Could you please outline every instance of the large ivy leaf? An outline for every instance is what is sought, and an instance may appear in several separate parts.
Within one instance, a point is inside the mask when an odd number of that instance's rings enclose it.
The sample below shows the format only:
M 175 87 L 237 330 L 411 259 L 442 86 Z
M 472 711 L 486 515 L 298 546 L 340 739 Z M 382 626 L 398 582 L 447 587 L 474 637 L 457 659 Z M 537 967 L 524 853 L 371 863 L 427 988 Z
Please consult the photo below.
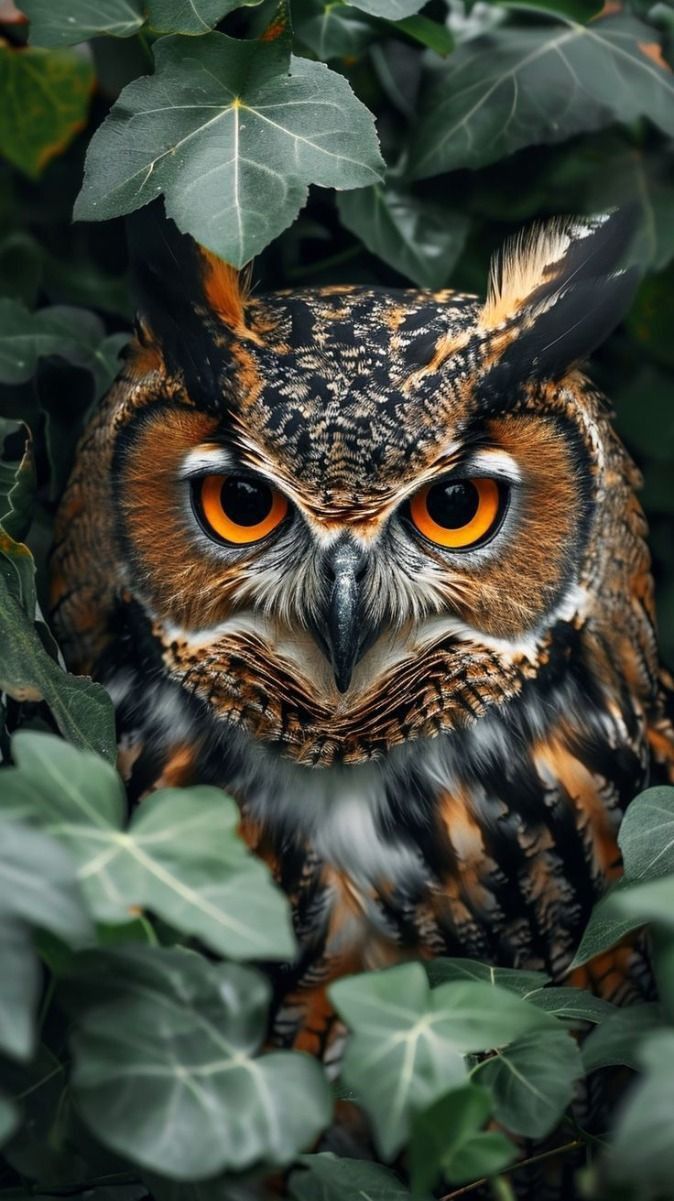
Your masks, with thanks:
M 93 750 L 109 759 L 116 757 L 116 742 L 114 716 L 111 700 L 104 688 L 87 678 L 74 676 L 64 671 L 46 651 L 35 627 L 12 592 L 2 572 L 0 572 L 0 645 L 3 649 L 0 658 L 0 693 L 5 692 L 18 701 L 45 701 L 60 731 L 74 745 Z
M 486 37 L 463 44 L 433 76 L 410 148 L 410 170 L 413 178 L 422 178 L 460 167 L 480 167 L 533 143 L 562 141 L 578 133 L 602 128 L 616 121 L 630 122 L 645 115 L 669 135 L 674 135 L 674 78 L 667 67 L 644 49 L 656 45 L 653 28 L 621 13 L 583 26 L 572 21 L 520 28 L 499 28 Z
M 30 44 L 45 47 L 55 47 L 72 45 L 96 36 L 130 37 L 140 29 L 144 21 L 142 0 L 68 0 L 67 12 L 52 0 L 20 0 L 20 7 L 31 22 L 30 33 Z
M 294 1171 L 289 1180 L 290 1195 L 296 1201 L 353 1201 L 356 1197 L 366 1201 L 410 1201 L 411 1193 L 391 1169 L 363 1159 L 353 1159 L 323 1152 L 319 1154 L 306 1154 L 298 1158 L 303 1170 Z
M 13 48 L 6 42 L 0 42 L 0 94 L 4 98 L 0 110 L 0 155 L 33 179 L 37 178 L 51 159 L 66 149 L 75 135 L 85 125 L 94 78 L 91 66 L 87 59 L 68 50 L 50 51 L 34 48 Z
M 581 1051 L 584 1068 L 586 1074 L 603 1067 L 624 1065 L 636 1070 L 639 1066 L 639 1046 L 640 1040 L 663 1022 L 663 1015 L 659 1005 L 650 1004 L 635 1004 L 615 1009 L 583 1042 Z
M 572 1098 L 576 1081 L 583 1075 L 583 1065 L 577 1045 L 571 1034 L 559 1028 L 526 1033 L 479 1066 L 479 1081 L 488 1088 L 493 1099 L 495 1117 L 501 1124 L 514 1133 L 536 1138 L 545 1136 L 554 1128 Z
M 354 96 L 346 80 L 320 63 L 291 57 L 289 69 L 284 43 L 234 40 L 216 32 L 188 41 L 178 37 L 162 38 L 155 46 L 156 74 L 129 84 L 90 144 L 83 188 L 76 204 L 75 217 L 92 221 L 131 212 L 163 192 L 167 211 L 179 227 L 228 261 L 241 266 L 291 223 L 306 199 L 308 182 L 339 189 L 363 186 L 377 181 L 382 166 L 371 114 Z
M 663 786 L 650 788 L 635 798 L 628 807 L 622 822 L 619 835 L 619 843 L 622 853 L 626 880 L 631 882 L 639 880 L 652 880 L 674 872 L 674 787 Z
M 74 861 L 58 842 L 44 834 L 18 822 L 4 818 L 0 823 L 0 958 L 2 965 L 0 976 L 0 1050 L 21 1060 L 30 1057 L 35 1047 L 35 1016 L 40 984 L 40 971 L 31 936 L 31 927 L 44 928 L 58 935 L 71 945 L 82 945 L 92 937 L 93 931 L 76 881 Z
M 18 767 L 4 772 L 2 804 L 12 804 L 67 844 L 78 864 L 78 875 L 97 921 L 113 923 L 127 922 L 134 907 L 154 911 L 178 930 L 197 936 L 219 953 L 241 958 L 291 958 L 294 946 L 286 900 L 273 885 L 265 865 L 250 854 L 237 833 L 239 815 L 235 804 L 217 788 L 163 789 L 152 794 L 135 810 L 129 829 L 124 829 L 125 800 L 122 782 L 112 767 L 96 756 L 78 751 L 50 735 L 20 731 L 13 740 L 13 751 Z
M 165 33 L 175 33 L 189 35 L 202 35 L 208 32 L 226 15 L 240 7 L 254 7 L 260 4 L 263 0 L 146 0 L 148 23 L 154 31 Z
M 410 1151 L 410 1165 L 414 1196 L 432 1189 L 440 1177 L 455 1185 L 499 1173 L 516 1158 L 517 1152 L 511 1141 L 501 1133 L 481 1129 L 492 1113 L 492 1100 L 487 1089 L 471 1084 L 466 1084 L 450 1091 L 416 1117 L 413 1124 Z
M 202 1179 L 224 1170 L 241 1171 L 260 1161 L 281 1166 L 290 1162 L 328 1125 L 331 1109 L 330 1091 L 320 1065 L 303 1053 L 277 1052 L 255 1057 L 265 1035 L 269 990 L 266 981 L 255 972 L 235 965 L 215 965 L 195 953 L 176 948 L 131 947 L 83 955 L 67 997 L 76 1010 L 73 1086 L 84 1119 L 103 1144 L 144 1167 L 180 1181 Z
M 336 1009 L 351 1031 L 343 1066 L 343 1076 L 371 1117 L 378 1147 L 385 1158 L 391 1158 L 405 1142 L 413 1113 L 433 1102 L 452 1085 L 462 1083 L 466 1075 L 465 1054 L 503 1046 L 529 1030 L 547 1028 L 554 1020 L 504 989 L 473 981 L 445 984 L 431 990 L 423 968 L 418 964 L 404 964 L 389 970 L 340 980 L 329 989 Z
M 530 993 L 543 989 L 551 979 L 544 972 L 498 967 L 473 960 L 451 957 L 439 957 L 426 963 L 425 968 L 431 984 L 435 985 L 457 981 L 470 980 L 484 983 L 513 992 L 523 997 Z
M 632 1089 L 618 1117 L 603 1163 L 602 1177 L 610 1190 L 601 1195 L 623 1197 L 626 1190 L 640 1201 L 652 1201 L 671 1197 L 674 1177 L 674 1143 L 671 1126 L 674 1109 L 674 1032 L 662 1030 L 650 1035 L 640 1049 L 639 1060 L 645 1071 L 637 1086 Z
M 377 184 L 365 189 L 356 189 L 338 196 L 338 208 L 342 224 L 359 238 L 369 250 L 422 288 L 440 289 L 448 283 L 455 265 L 463 249 L 469 226 L 469 217 L 447 209 L 444 205 L 416 197 L 410 193 L 388 185 Z

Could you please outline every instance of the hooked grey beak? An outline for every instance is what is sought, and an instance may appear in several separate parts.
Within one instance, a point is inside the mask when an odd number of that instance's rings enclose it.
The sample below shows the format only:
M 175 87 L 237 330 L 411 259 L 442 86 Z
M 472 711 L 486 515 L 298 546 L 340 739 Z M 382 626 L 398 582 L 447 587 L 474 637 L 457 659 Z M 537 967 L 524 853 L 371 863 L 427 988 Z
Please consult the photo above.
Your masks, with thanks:
M 324 562 L 328 588 L 328 599 L 323 628 L 316 631 L 331 661 L 337 688 L 342 694 L 348 690 L 355 665 L 370 644 L 372 632 L 364 620 L 361 601 L 361 584 L 365 572 L 366 556 L 351 542 L 340 539 L 327 551 Z

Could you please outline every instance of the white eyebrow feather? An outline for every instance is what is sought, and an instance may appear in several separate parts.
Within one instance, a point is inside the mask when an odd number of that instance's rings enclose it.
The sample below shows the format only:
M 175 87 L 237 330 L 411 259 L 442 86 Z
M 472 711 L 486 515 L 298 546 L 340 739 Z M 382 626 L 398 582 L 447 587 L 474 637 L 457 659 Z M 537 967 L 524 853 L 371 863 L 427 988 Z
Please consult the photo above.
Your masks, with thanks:
M 181 478 L 188 479 L 205 471 L 222 473 L 233 470 L 237 465 L 233 456 L 225 447 L 215 445 L 209 446 L 200 446 L 190 451 L 184 456 L 179 473 Z

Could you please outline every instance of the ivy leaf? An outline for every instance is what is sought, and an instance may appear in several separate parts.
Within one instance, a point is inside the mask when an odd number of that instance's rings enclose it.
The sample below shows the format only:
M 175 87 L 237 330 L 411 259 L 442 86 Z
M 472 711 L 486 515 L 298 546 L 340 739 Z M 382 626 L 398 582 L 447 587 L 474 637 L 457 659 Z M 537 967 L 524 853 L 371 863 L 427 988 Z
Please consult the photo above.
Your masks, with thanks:
M 308 182 L 339 189 L 368 185 L 378 179 L 382 165 L 371 114 L 354 96 L 346 80 L 321 63 L 290 57 L 290 70 L 284 43 L 234 40 L 218 32 L 197 39 L 165 38 L 155 44 L 156 74 L 130 83 L 90 144 L 83 188 L 75 206 L 76 218 L 96 221 L 131 212 L 164 192 L 167 212 L 183 230 L 229 262 L 241 267 L 289 224 L 306 201 Z
M 83 945 L 93 936 L 93 928 L 86 913 L 76 880 L 73 860 L 57 841 L 16 821 L 3 818 L 0 824 L 0 954 L 2 961 L 2 985 L 0 989 L 0 1050 L 16 1058 L 27 1059 L 33 1054 L 35 1047 L 35 1016 L 40 986 L 40 967 L 32 944 L 31 927 L 49 929 L 71 945 Z
M 446 285 L 464 246 L 469 226 L 469 217 L 453 212 L 443 205 L 416 197 L 410 193 L 385 184 L 377 184 L 365 189 L 357 189 L 340 195 L 337 202 L 341 223 L 359 238 L 369 250 L 422 288 L 440 289 Z
M 376 24 L 351 7 L 343 4 L 336 4 L 331 0 L 299 0 L 293 6 L 293 24 L 295 37 L 324 61 L 336 58 L 357 58 L 378 35 Z
M 0 418 L 0 527 L 11 539 L 21 543 L 30 529 L 36 479 L 32 440 L 28 427 L 22 423 Z
M 351 1201 L 355 1198 L 371 1201 L 410 1201 L 411 1193 L 390 1168 L 362 1159 L 352 1159 L 327 1153 L 301 1155 L 298 1161 L 302 1168 L 291 1175 L 289 1184 L 291 1197 L 296 1201 Z
M 626 881 L 653 880 L 674 872 L 674 787 L 661 786 L 648 789 L 635 798 L 628 807 L 622 822 L 619 835 L 619 843 L 623 858 Z
M 11 591 L 5 578 L 0 571 L 0 645 L 4 648 L 0 660 L 0 692 L 5 692 L 18 701 L 45 701 L 61 733 L 75 745 L 94 750 L 109 759 L 116 757 L 116 742 L 114 716 L 111 700 L 104 688 L 87 678 L 73 676 L 63 670 L 48 654 L 34 626 Z
M 96 756 L 78 751 L 51 735 L 20 731 L 11 744 L 18 767 L 5 770 L 2 803 L 13 805 L 66 843 L 78 863 L 78 875 L 96 920 L 101 922 L 126 923 L 133 908 L 150 909 L 180 931 L 195 935 L 220 954 L 244 958 L 291 958 L 295 950 L 285 897 L 273 886 L 267 868 L 250 854 L 237 833 L 239 814 L 234 802 L 214 787 L 157 790 L 137 807 L 128 830 L 124 830 L 125 802 L 122 782 L 112 767 Z
M 421 964 L 404 964 L 388 970 L 341 980 L 331 986 L 330 993 L 336 1009 L 351 1031 L 343 1066 L 343 1079 L 353 1090 L 371 1118 L 379 1151 L 386 1158 L 393 1157 L 406 1140 L 413 1112 L 432 1103 L 454 1083 L 461 1084 L 466 1077 L 465 1054 L 505 1045 L 529 1029 L 546 1028 L 555 1021 L 504 989 L 473 981 L 445 984 L 431 990 Z
M 664 1030 L 650 1034 L 640 1049 L 639 1060 L 644 1072 L 636 1086 L 629 1093 L 618 1117 L 601 1169 L 601 1180 L 617 1191 L 603 1194 L 623 1196 L 626 1189 L 634 1189 L 633 1195 L 644 1201 L 672 1197 L 671 1188 L 674 1177 L 674 1142 L 671 1137 L 671 1116 L 674 1111 L 674 1031 Z
M 50 51 L 34 48 L 15 48 L 6 43 L 0 43 L 0 94 L 4 97 L 0 109 L 0 155 L 33 179 L 38 178 L 50 160 L 64 151 L 86 122 L 94 78 L 91 66 L 85 58 L 68 50 Z
M 517 1152 L 511 1141 L 500 1133 L 481 1130 L 492 1112 L 492 1102 L 487 1089 L 471 1084 L 466 1084 L 450 1091 L 414 1118 L 410 1148 L 410 1166 L 413 1191 L 416 1196 L 432 1189 L 441 1177 L 451 1184 L 461 1184 L 500 1172 L 516 1158 Z
M 134 35 L 144 23 L 142 0 L 68 0 L 67 13 L 51 0 L 20 0 L 20 7 L 31 22 L 29 38 L 32 45 L 44 47 L 56 47 L 72 45 L 102 35 L 124 38 Z
M 85 309 L 66 306 L 52 306 L 31 314 L 20 302 L 0 297 L 0 383 L 20 384 L 34 376 L 40 357 L 56 355 L 92 374 L 95 400 L 109 387 L 119 369 L 118 355 L 123 346 L 129 341 L 126 334 L 105 335 L 105 327 L 97 316 Z
M 183 34 L 191 36 L 204 34 L 210 31 L 224 16 L 241 7 L 254 7 L 260 4 L 263 0 L 146 0 L 148 23 L 155 32 Z
M 257 972 L 231 964 L 214 964 L 188 950 L 137 946 L 82 955 L 65 996 L 75 1013 L 73 1089 L 86 1123 L 105 1146 L 147 1169 L 183 1181 L 204 1179 L 225 1169 L 240 1172 L 262 1161 L 267 1165 L 285 1166 L 315 1139 L 331 1118 L 330 1090 L 320 1065 L 307 1054 L 282 1051 L 256 1056 L 266 1032 L 269 986 Z
M 491 1091 L 496 1119 L 510 1131 L 534 1138 L 544 1137 L 554 1128 L 573 1096 L 576 1081 L 583 1075 L 583 1065 L 577 1045 L 571 1034 L 560 1028 L 526 1033 L 479 1066 L 479 1080 Z
M 348 5 L 356 8 L 370 15 L 383 18 L 394 22 L 408 17 L 418 12 L 428 0 L 344 0 Z
M 543 972 L 496 967 L 475 960 L 447 957 L 439 957 L 428 961 L 425 965 L 426 972 L 432 985 L 464 980 L 478 981 L 513 992 L 522 997 L 549 984 L 550 978 Z
M 560 142 L 578 133 L 603 128 L 615 121 L 630 122 L 645 115 L 667 134 L 674 135 L 674 78 L 657 53 L 659 47 L 652 28 L 628 16 L 616 15 L 586 25 L 550 23 L 538 27 L 502 28 L 462 46 L 435 72 L 422 107 L 422 116 L 410 148 L 410 171 L 413 178 L 423 178 L 461 167 L 481 167 L 530 144 Z M 656 54 L 645 52 L 655 46 Z
M 615 1012 L 615 1007 L 608 1001 L 578 988 L 558 986 L 540 989 L 526 994 L 526 1000 L 558 1019 L 575 1023 L 582 1022 L 601 1023 Z
M 616 1009 L 584 1040 L 581 1051 L 585 1074 L 604 1067 L 623 1065 L 637 1070 L 639 1066 L 639 1040 L 664 1021 L 660 1005 L 649 1004 L 635 1004 Z
M 639 928 L 644 922 L 633 916 L 627 916 L 620 911 L 617 903 L 622 892 L 627 886 L 623 878 L 594 906 L 588 923 L 583 933 L 580 944 L 569 969 L 581 966 L 618 943 L 628 934 Z

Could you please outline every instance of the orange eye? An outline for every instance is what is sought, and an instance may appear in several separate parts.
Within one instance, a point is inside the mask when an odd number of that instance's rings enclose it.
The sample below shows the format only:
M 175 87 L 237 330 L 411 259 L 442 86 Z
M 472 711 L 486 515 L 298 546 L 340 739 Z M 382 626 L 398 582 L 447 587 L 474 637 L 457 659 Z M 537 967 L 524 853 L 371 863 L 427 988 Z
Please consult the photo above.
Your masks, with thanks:
M 288 501 L 282 494 L 263 482 L 239 476 L 209 475 L 197 481 L 195 492 L 197 508 L 206 531 L 227 542 L 240 545 L 254 543 L 264 538 L 277 528 L 288 512 Z
M 496 527 L 503 511 L 502 488 L 496 480 L 484 478 L 460 480 L 446 480 L 423 487 L 410 501 L 410 514 L 415 527 L 429 540 L 447 549 L 468 549 L 483 541 Z

